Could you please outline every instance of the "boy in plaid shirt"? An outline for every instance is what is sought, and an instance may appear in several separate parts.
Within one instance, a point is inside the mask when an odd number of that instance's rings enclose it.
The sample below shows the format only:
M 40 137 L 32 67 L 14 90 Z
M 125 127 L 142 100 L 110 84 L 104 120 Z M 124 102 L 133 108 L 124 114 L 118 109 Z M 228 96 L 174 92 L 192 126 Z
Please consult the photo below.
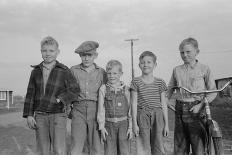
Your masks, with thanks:
M 67 115 L 65 112 L 65 108 L 72 102 L 76 99 L 75 95 L 78 93 L 79 89 L 77 85 L 76 81 L 68 67 L 56 61 L 56 59 L 60 51 L 59 50 L 57 41 L 49 36 L 44 38 L 41 42 L 41 52 L 43 60 L 39 65 L 31 66 L 35 69 L 32 70 L 27 90 L 26 98 L 24 104 L 23 117 L 27 119 L 27 123 L 30 128 L 35 130 L 37 147 L 37 155 L 47 155 L 51 154 L 62 155 L 66 155 L 66 127 Z

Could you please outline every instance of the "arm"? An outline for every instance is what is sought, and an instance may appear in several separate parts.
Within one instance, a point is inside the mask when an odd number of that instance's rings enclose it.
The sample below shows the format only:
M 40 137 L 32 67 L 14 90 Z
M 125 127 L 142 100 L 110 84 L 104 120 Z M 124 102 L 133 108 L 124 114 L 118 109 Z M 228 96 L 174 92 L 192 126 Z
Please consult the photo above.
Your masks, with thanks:
M 35 129 L 36 127 L 36 122 L 34 118 L 34 109 L 33 109 L 35 93 L 36 88 L 35 87 L 34 75 L 34 71 L 32 71 L 31 74 L 27 90 L 26 98 L 25 100 L 23 112 L 23 117 L 26 118 L 27 118 L 27 124 L 30 129 Z
M 101 132 L 101 136 L 103 140 L 106 140 L 106 135 L 108 135 L 108 133 L 105 128 L 105 112 L 104 101 L 106 89 L 105 85 L 102 85 L 99 90 L 98 103 L 97 119 L 97 121 L 99 125 L 99 129 Z
M 126 91 L 125 92 L 127 100 L 129 105 L 128 116 L 128 126 L 127 135 L 128 139 L 131 139 L 133 135 L 132 128 L 132 121 L 131 110 L 130 95 L 129 89 L 130 88 L 126 87 Z
M 25 99 L 23 113 L 23 117 L 26 118 L 29 116 L 32 116 L 33 118 L 34 114 L 34 110 L 33 108 L 35 95 L 36 87 L 35 89 L 34 73 L 34 69 L 31 73 L 27 89 L 26 97 Z
M 216 88 L 215 82 L 211 71 L 208 67 L 206 74 L 205 78 L 205 82 L 206 88 L 208 90 L 215 90 Z M 215 99 L 217 95 L 217 93 L 210 93 L 206 95 L 206 97 L 209 103 L 213 101 Z
M 69 69 L 67 69 L 66 71 L 65 80 L 64 78 L 65 82 L 65 87 L 64 91 L 61 92 L 57 97 L 61 102 L 67 106 L 67 105 L 71 105 L 71 103 L 78 100 L 78 96 L 77 98 L 79 91 L 80 93 L 80 90 L 78 86 L 77 82 L 75 78 Z
M 99 130 L 102 130 L 105 126 L 105 112 L 104 101 L 106 88 L 105 85 L 102 85 L 99 90 L 98 103 L 97 119 L 97 121 L 99 125 Z
M 171 89 L 175 86 L 177 86 L 177 82 L 175 76 L 174 71 L 174 69 L 170 80 L 168 85 L 168 89 L 166 95 L 168 100 L 167 104 L 168 102 L 167 106 L 174 111 L 175 111 L 175 109 L 174 105 L 170 104 L 171 102 L 171 98 L 174 91 L 174 89 Z
M 131 109 L 132 117 L 132 121 L 133 129 L 135 136 L 138 136 L 139 134 L 139 128 L 137 122 L 137 92 L 133 90 L 132 89 L 130 97 L 131 99 L 131 104 L 132 108 Z
M 161 102 L 164 118 L 164 125 L 165 123 L 164 130 L 164 134 L 163 132 L 164 136 L 168 136 L 169 132 L 169 128 L 168 117 L 168 110 L 167 105 L 166 94 L 167 93 L 163 92 L 161 94 Z

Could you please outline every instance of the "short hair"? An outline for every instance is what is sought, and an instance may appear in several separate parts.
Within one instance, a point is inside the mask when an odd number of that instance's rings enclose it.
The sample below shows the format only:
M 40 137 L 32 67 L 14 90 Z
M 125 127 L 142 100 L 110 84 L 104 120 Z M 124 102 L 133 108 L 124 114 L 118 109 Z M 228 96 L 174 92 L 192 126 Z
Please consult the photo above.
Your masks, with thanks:
M 140 61 L 146 56 L 148 56 L 152 57 L 154 63 L 156 63 L 157 58 L 155 54 L 153 52 L 149 51 L 145 51 L 140 55 L 139 60 Z
M 189 44 L 193 46 L 193 47 L 199 51 L 198 44 L 197 40 L 193 38 L 190 37 L 185 39 L 180 43 L 179 47 L 179 51 L 182 51 L 184 46 L 186 45 L 190 45 Z
M 59 46 L 59 45 L 57 41 L 52 37 L 50 36 L 45 37 L 43 40 L 42 38 L 41 45 L 41 49 L 42 47 L 42 46 L 47 45 L 56 45 L 57 49 Z
M 121 62 L 120 62 L 117 60 L 111 60 L 107 63 L 106 68 L 106 72 L 112 69 L 113 67 L 118 66 L 119 66 L 119 71 L 122 72 L 122 66 Z

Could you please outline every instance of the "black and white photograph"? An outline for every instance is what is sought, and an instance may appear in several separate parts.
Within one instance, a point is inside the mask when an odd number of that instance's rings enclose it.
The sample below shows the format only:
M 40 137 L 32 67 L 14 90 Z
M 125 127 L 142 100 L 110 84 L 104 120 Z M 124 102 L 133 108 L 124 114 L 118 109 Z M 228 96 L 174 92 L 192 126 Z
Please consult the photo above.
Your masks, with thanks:
M 232 155 L 232 68 L 232 0 L 65 0 L 0 0 L 0 118 L 0 155 Z

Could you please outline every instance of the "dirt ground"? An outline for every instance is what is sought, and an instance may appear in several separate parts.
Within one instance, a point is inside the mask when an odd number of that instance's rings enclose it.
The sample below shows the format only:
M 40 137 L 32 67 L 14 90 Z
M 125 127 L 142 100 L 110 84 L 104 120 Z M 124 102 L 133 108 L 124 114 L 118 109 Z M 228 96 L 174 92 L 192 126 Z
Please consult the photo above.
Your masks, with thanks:
M 35 155 L 35 136 L 34 131 L 29 129 L 26 124 L 26 120 L 22 118 L 22 113 L 20 112 L 14 112 L 16 113 L 12 113 L 0 115 L 0 155 Z M 171 153 L 173 149 L 173 132 L 171 131 L 169 137 L 165 139 L 165 144 L 168 155 L 169 155 L 173 154 Z M 69 146 L 70 144 L 70 121 L 69 119 L 67 128 L 68 130 L 69 136 L 67 137 L 68 143 Z M 227 144 L 231 144 L 232 145 L 231 141 L 226 141 Z M 232 152 L 227 151 L 226 154 L 232 154 Z

